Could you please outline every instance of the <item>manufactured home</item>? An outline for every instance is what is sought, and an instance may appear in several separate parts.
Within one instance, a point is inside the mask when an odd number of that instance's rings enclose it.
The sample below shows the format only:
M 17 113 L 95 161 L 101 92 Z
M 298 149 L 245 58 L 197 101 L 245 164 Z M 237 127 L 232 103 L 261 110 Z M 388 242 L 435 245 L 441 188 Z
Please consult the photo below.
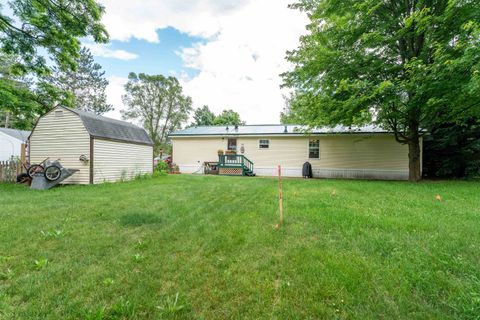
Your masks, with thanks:
M 68 184 L 95 184 L 105 182 L 113 182 L 125 179 L 130 179 L 140 174 L 153 173 L 153 143 L 144 129 L 124 121 L 117 120 L 78 110 L 62 107 L 57 107 L 39 118 L 29 138 L 29 155 L 31 164 L 39 163 L 48 158 L 55 160 L 59 159 L 64 167 L 80 170 L 62 183 Z
M 20 159 L 25 156 L 25 148 L 26 142 L 31 132 L 30 131 L 26 131 L 8 128 L 0 128 L 0 161 L 7 161 L 11 160 Z
M 350 128 L 339 126 L 331 128 L 322 128 L 310 130 L 298 125 L 250 125 L 248 126 L 196 126 L 174 132 L 170 136 L 173 146 L 173 161 L 182 173 L 196 173 L 211 172 L 204 169 L 206 165 L 215 169 L 217 174 L 273 176 L 277 174 L 278 165 L 282 165 L 282 175 L 293 177 L 301 177 L 303 164 L 307 162 L 311 164 L 314 177 L 329 178 L 408 180 L 408 146 L 398 143 L 391 132 L 375 126 L 354 127 Z

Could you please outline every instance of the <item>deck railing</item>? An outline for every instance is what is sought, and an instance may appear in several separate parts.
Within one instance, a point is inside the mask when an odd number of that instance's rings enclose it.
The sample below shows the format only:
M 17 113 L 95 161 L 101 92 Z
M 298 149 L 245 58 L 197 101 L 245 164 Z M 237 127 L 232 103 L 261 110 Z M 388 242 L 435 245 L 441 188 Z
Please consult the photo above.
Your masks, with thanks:
M 250 171 L 253 172 L 253 168 L 254 166 L 253 162 L 243 155 L 232 154 L 230 155 L 219 155 L 219 164 L 218 162 L 219 167 L 231 167 L 229 168 L 237 167 L 245 169 Z

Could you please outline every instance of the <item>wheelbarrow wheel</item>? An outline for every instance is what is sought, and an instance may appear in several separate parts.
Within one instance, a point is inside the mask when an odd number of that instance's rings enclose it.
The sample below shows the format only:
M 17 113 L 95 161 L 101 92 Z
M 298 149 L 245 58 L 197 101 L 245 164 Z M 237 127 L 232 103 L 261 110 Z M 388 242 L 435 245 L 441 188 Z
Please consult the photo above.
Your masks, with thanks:
M 44 172 L 44 168 L 43 166 L 38 164 L 34 164 L 29 167 L 27 171 L 28 176 L 33 179 L 33 178 L 36 173 L 40 173 Z
M 57 180 L 59 179 L 61 175 L 61 168 L 55 165 L 49 165 L 45 170 L 44 175 L 47 180 L 52 182 Z

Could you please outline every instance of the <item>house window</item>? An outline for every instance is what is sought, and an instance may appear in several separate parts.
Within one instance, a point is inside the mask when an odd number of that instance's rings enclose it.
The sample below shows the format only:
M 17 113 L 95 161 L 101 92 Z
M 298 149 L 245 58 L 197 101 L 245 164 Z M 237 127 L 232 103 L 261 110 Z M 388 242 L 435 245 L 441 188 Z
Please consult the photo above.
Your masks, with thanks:
M 318 139 L 316 140 L 310 140 L 309 143 L 309 158 L 312 159 L 319 159 L 320 157 L 320 143 Z
M 228 139 L 227 150 L 232 151 L 236 151 L 237 149 L 237 139 Z
M 260 139 L 262 140 L 259 140 L 259 149 L 269 149 L 269 140 L 264 139 Z

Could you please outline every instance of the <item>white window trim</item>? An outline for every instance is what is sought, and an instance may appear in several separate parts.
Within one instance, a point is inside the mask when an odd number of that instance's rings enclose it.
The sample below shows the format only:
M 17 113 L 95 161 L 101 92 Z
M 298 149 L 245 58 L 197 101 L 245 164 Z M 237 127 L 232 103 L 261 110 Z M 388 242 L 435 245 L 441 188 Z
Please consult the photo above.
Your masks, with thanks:
M 321 158 L 321 142 L 319 138 L 309 138 L 307 141 L 307 159 L 312 160 L 320 160 Z M 319 153 L 319 157 L 317 158 L 310 158 L 310 141 L 312 140 L 317 140 L 319 141 L 319 145 L 318 149 Z
M 258 145 L 258 150 L 269 150 L 270 148 L 270 139 L 259 139 L 258 142 L 257 147 Z M 261 148 L 260 145 L 260 141 L 263 141 L 261 140 L 268 141 L 268 147 L 266 148 Z

